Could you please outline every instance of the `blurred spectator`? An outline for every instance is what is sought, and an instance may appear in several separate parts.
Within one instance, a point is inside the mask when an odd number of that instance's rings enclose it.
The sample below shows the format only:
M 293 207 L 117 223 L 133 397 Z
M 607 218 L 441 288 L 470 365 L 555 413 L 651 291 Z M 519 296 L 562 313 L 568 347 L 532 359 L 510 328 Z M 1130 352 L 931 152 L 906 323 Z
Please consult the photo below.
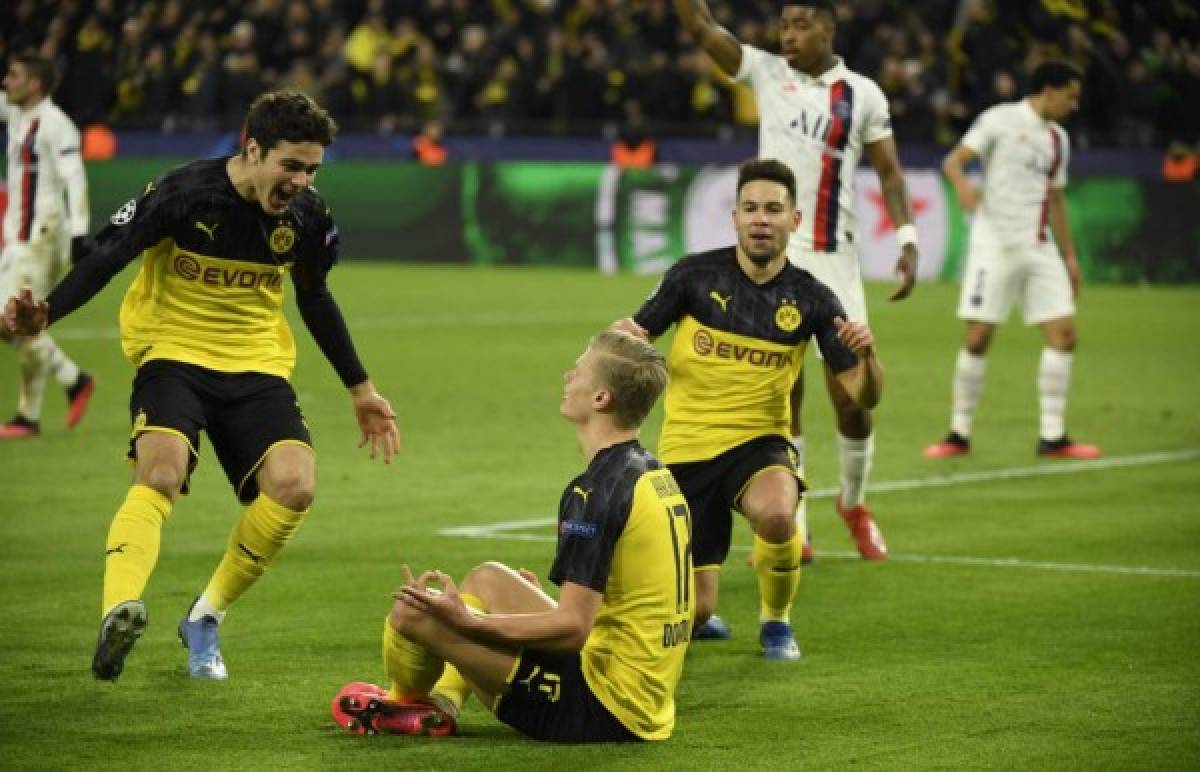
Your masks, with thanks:
M 118 125 L 231 129 L 244 105 L 261 90 L 287 83 L 322 99 L 348 131 L 409 131 L 434 119 L 460 131 L 593 132 L 640 120 L 656 134 L 752 132 L 758 115 L 745 90 L 714 74 L 709 62 L 683 34 L 669 0 L 104 0 L 0 0 L 0 53 L 35 47 L 56 58 L 65 74 L 57 99 L 79 121 L 108 120 Z M 1081 144 L 1163 146 L 1168 138 L 1198 139 L 1200 127 L 1200 9 L 1183 0 L 1131 3 L 1118 0 L 834 0 L 838 24 L 836 49 L 850 67 L 876 79 L 889 97 L 897 136 L 905 143 L 952 142 L 983 108 L 1024 94 L 1030 69 L 1048 57 L 1069 58 L 1087 73 L 1082 108 L 1068 127 Z M 709 0 L 714 17 L 746 43 L 778 51 L 779 0 Z
M 621 168 L 644 169 L 650 168 L 656 159 L 657 149 L 656 142 L 646 132 L 643 125 L 631 123 L 623 127 L 610 147 L 610 159 L 613 164 Z
M 439 121 L 431 120 L 424 124 L 421 131 L 412 141 L 413 154 L 418 163 L 427 166 L 441 166 L 447 161 L 448 153 L 442 141 L 442 127 Z
M 1190 182 L 1196 179 L 1198 170 L 1200 170 L 1200 152 L 1184 143 L 1179 141 L 1173 141 L 1168 147 L 1163 163 L 1162 171 L 1164 180 L 1172 182 Z

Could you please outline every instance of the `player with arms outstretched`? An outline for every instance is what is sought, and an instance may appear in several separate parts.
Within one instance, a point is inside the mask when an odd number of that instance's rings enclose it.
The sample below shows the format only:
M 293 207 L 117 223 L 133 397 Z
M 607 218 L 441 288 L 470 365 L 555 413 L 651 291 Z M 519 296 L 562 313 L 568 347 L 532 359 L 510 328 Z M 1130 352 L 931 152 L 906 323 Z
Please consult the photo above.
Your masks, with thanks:
M 262 94 L 248 110 L 244 151 L 234 157 L 197 161 L 172 170 L 119 209 L 98 237 L 97 251 L 79 264 L 41 303 L 27 291 L 7 301 L 4 325 L 20 334 L 35 334 L 84 304 L 129 263 L 140 257 L 142 266 L 125 296 L 119 317 L 123 352 L 137 368 L 130 405 L 133 426 L 128 457 L 134 462 L 134 482 L 113 520 L 107 538 L 101 626 L 92 665 L 96 678 L 115 681 L 148 620 L 142 594 L 158 557 L 161 528 L 197 463 L 201 430 L 205 430 L 244 509 L 216 571 L 179 626 L 192 677 L 220 680 L 228 676 L 218 642 L 218 626 L 230 606 L 261 576 L 303 521 L 315 493 L 315 460 L 309 433 L 290 382 L 296 346 L 283 312 L 284 280 L 291 275 L 303 321 L 347 388 L 365 442 L 389 460 L 400 442 L 392 409 L 368 379 L 325 278 L 337 259 L 339 236 L 328 209 L 311 184 L 337 128 L 328 114 L 308 97 L 292 90 Z
M 534 739 L 562 742 L 616 742 L 666 739 L 675 722 L 674 693 L 682 672 L 693 616 L 694 587 L 690 556 L 691 528 L 688 507 L 670 472 L 638 444 L 637 431 L 668 380 L 664 356 L 647 342 L 611 329 L 596 336 L 566 376 L 560 413 L 573 424 L 588 467 L 565 487 L 559 506 L 557 551 L 548 577 L 562 589 L 557 603 L 542 591 L 533 573 L 488 561 L 469 572 L 460 587 L 440 571 L 429 571 L 414 579 L 410 572 L 384 627 L 384 656 L 390 690 L 359 681 L 346 685 L 333 699 L 332 712 L 340 725 L 356 733 L 451 734 L 464 699 L 472 692 L 501 720 Z
M 788 262 L 786 244 L 801 221 L 795 205 L 795 178 L 787 165 L 766 159 L 747 162 L 739 168 L 736 207 L 732 213 L 737 245 L 684 257 L 668 270 L 657 289 L 633 317 L 616 322 L 616 327 L 652 339 L 677 326 L 669 358 L 671 378 L 658 454 L 670 468 L 689 503 L 694 522 L 693 557 L 697 573 L 696 622 L 702 626 L 716 609 L 720 568 L 731 546 L 732 509 L 744 514 L 754 534 L 753 559 L 760 593 L 760 641 L 766 658 L 789 660 L 801 657 L 790 623 L 790 610 L 799 584 L 803 535 L 798 533 L 795 515 L 803 488 L 788 435 L 791 407 L 789 397 L 809 342 L 815 337 L 830 371 L 849 397 L 869 409 L 881 398 L 883 374 L 875 355 L 873 335 L 865 324 L 846 320 L 846 312 L 832 291 L 806 271 Z
M 1040 424 L 1036 455 L 1053 458 L 1088 459 L 1101 455 L 1095 446 L 1070 440 L 1065 429 L 1066 404 L 1077 337 L 1074 299 L 1081 285 L 1081 275 L 1067 214 L 1065 193 L 1070 138 L 1059 122 L 1078 109 L 1083 77 L 1072 64 L 1050 60 L 1034 69 L 1031 93 L 1025 100 L 995 106 L 983 112 L 943 162 L 943 171 L 953 185 L 963 209 L 974 214 L 957 315 L 967 323 L 964 347 L 958 354 L 953 379 L 951 429 L 945 439 L 926 448 L 925 456 L 937 458 L 968 454 L 972 425 L 984 382 L 985 358 L 997 326 L 1006 320 L 1014 303 L 1020 303 L 1026 325 L 1040 325 L 1045 341 L 1038 368 L 1037 385 L 1040 407 Z M 977 156 L 984 161 L 983 191 L 976 190 L 963 168 Z
M 851 321 L 867 322 L 867 312 L 856 245 L 855 174 L 864 155 L 878 174 L 886 209 L 894 225 L 901 254 L 895 266 L 899 282 L 890 300 L 907 298 L 914 286 L 918 259 L 916 232 L 891 127 L 887 101 L 877 84 L 848 68 L 833 50 L 836 22 L 832 0 L 783 1 L 778 29 L 782 53 L 775 55 L 742 43 L 714 20 L 705 0 L 675 0 L 676 11 L 691 36 L 725 73 L 752 86 L 760 116 L 758 157 L 780 159 L 792 169 L 797 181 L 796 204 L 805 219 L 789 245 L 788 258 L 834 291 Z M 836 413 L 842 485 L 836 506 L 864 559 L 885 559 L 887 546 L 864 500 L 874 453 L 873 423 L 870 410 L 850 397 L 831 368 L 825 367 L 825 383 Z M 798 379 L 793 393 L 792 438 L 803 471 L 805 445 L 799 418 L 805 381 Z M 811 547 L 806 544 L 805 560 L 812 560 Z

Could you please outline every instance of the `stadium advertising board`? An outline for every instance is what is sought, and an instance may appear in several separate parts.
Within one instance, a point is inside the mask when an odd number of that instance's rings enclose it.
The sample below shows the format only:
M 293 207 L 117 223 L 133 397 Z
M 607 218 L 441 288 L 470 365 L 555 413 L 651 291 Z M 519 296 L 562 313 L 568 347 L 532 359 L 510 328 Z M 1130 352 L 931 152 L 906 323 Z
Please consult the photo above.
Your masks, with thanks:
M 683 254 L 733 243 L 732 218 L 736 167 L 660 165 L 634 171 L 597 163 L 522 162 L 466 163 L 430 168 L 411 163 L 344 160 L 325 167 L 316 181 L 341 226 L 344 258 L 429 263 L 520 264 L 593 267 L 602 272 L 658 273 Z M 1074 179 L 1068 189 L 1068 202 L 1081 263 L 1089 280 L 1174 283 L 1200 281 L 1200 221 L 1178 213 L 1200 211 L 1200 187 L 1126 178 L 1090 177 Z M 969 220 L 936 170 L 906 170 L 921 246 L 920 278 L 956 280 L 962 266 Z M 890 280 L 896 255 L 894 232 L 883 207 L 876 175 L 860 169 L 858 184 L 858 240 L 865 278 Z M 101 222 L 146 181 L 174 165 L 164 158 L 89 164 L 94 222 Z

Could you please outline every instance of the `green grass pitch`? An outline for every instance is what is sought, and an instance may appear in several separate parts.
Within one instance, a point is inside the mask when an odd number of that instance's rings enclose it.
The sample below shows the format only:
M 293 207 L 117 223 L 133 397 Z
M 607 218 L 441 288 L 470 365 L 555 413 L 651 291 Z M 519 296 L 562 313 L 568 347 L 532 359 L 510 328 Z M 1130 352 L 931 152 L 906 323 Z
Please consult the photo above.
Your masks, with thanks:
M 918 481 L 870 497 L 894 556 L 880 565 L 859 562 L 827 496 L 809 503 L 818 562 L 805 572 L 793 616 L 805 658 L 798 664 L 763 662 L 756 649 L 756 590 L 744 558 L 748 529 L 738 525 L 735 551 L 724 571 L 720 611 L 735 628 L 733 641 L 693 645 L 678 696 L 678 730 L 669 742 L 638 747 L 551 747 L 524 740 L 475 705 L 463 715 L 461 739 L 345 736 L 330 722 L 328 699 L 348 679 L 382 680 L 379 635 L 402 562 L 459 573 L 486 558 L 545 572 L 553 549 L 547 525 L 473 538 L 440 534 L 439 529 L 553 517 L 560 489 L 582 466 L 571 429 L 556 415 L 562 377 L 592 332 L 637 308 L 654 279 L 531 269 L 458 269 L 348 263 L 331 280 L 374 381 L 399 411 L 405 450 L 392 466 L 367 462 L 341 385 L 298 323 L 299 363 L 295 381 L 319 450 L 317 506 L 275 567 L 230 613 L 221 637 L 231 676 L 227 683 L 192 683 L 173 628 L 216 564 L 238 508 L 207 445 L 193 487 L 165 526 L 161 559 L 146 594 L 151 624 L 117 684 L 94 682 L 88 670 L 98 621 L 105 532 L 130 479 L 122 458 L 128 433 L 127 399 L 132 373 L 115 340 L 115 310 L 132 268 L 90 305 L 55 328 L 61 342 L 100 382 L 87 420 L 72 434 L 62 429 L 63 399 L 51 385 L 41 440 L 0 444 L 0 765 L 6 768 L 261 769 L 415 769 L 1090 768 L 1195 768 L 1200 761 L 1200 455 L 1125 465 L 1156 452 L 1200 449 L 1198 289 L 1087 287 L 1080 301 L 1080 337 L 1068 426 L 1079 439 L 1098 443 L 1118 465 L 1051 475 L 1002 477 L 1001 471 L 1055 465 L 1035 460 L 1037 333 L 1013 323 L 1001 330 L 993 349 L 971 457 L 947 462 L 923 460 L 919 451 L 947 429 L 950 369 L 961 337 L 952 285 L 924 285 L 904 304 L 885 303 L 886 285 L 869 286 L 871 311 L 888 380 L 878 424 L 874 482 Z M 808 477 L 818 492 L 836 487 L 837 462 L 828 404 L 810 375 Z M 0 353 L 0 409 L 15 401 L 16 357 Z M 661 422 L 656 411 L 643 434 L 652 448 Z

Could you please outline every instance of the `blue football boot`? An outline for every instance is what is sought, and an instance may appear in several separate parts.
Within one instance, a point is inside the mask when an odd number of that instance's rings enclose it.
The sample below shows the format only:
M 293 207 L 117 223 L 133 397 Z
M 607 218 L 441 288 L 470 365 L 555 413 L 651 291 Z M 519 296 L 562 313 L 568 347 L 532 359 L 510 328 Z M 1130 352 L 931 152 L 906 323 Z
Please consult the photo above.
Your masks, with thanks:
M 791 624 L 779 621 L 767 621 L 762 624 L 760 631 L 760 643 L 762 647 L 764 658 L 773 660 L 800 660 L 801 652 L 795 640 Z
M 692 641 L 703 640 L 727 640 L 731 638 L 732 634 L 730 626 L 721 618 L 714 614 L 701 626 L 695 630 L 692 636 Z
M 179 624 L 178 631 L 179 637 L 184 647 L 188 649 L 188 669 L 191 677 L 212 680 L 224 680 L 228 678 L 227 670 L 221 654 L 218 633 L 219 624 L 217 618 L 207 615 L 195 621 L 190 620 L 191 609 Z

